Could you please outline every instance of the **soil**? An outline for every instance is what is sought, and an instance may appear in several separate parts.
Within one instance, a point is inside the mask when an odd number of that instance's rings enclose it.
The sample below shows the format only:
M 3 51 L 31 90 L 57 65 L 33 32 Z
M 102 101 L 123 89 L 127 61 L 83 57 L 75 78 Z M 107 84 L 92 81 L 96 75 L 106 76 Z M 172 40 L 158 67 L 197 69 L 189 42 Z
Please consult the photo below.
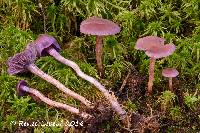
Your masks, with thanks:
M 13 133 L 34 133 L 34 127 L 29 127 L 25 126 L 27 127 L 18 126 L 18 128 L 17 126 Z
M 156 133 L 159 131 L 160 123 L 159 125 L 157 116 L 153 115 L 147 116 L 143 115 L 147 112 L 144 112 L 145 108 L 148 108 L 148 109 L 145 110 L 149 110 L 149 108 L 146 104 L 147 103 L 140 103 L 146 105 L 146 107 L 142 107 L 137 111 L 139 112 L 128 112 L 127 117 L 128 120 L 130 121 L 129 126 L 125 125 L 123 125 L 123 122 L 118 119 L 116 119 L 115 115 L 108 103 L 105 103 L 105 101 L 101 101 L 101 102 L 96 103 L 95 108 L 94 110 L 82 109 L 93 116 L 95 117 L 93 118 L 88 120 L 84 120 L 84 124 L 83 128 L 77 128 L 75 129 L 77 133 L 85 132 L 92 133 L 116 132 L 125 133 L 133 132 L 140 133 Z M 137 72 L 136 68 L 132 68 L 127 78 L 123 78 L 127 80 L 124 85 L 121 89 L 120 91 L 116 91 L 115 93 L 119 99 L 119 101 L 123 103 L 125 100 L 130 99 L 133 101 L 137 101 L 135 100 L 142 98 L 140 97 L 145 97 L 145 90 L 146 76 L 142 76 Z M 107 124 L 109 124 L 109 129 L 103 128 L 102 127 Z M 80 118 L 76 116 L 75 120 L 76 119 L 80 120 Z
M 138 113 L 133 113 L 133 112 L 128 115 L 128 118 L 130 122 L 130 127 L 124 126 L 122 121 L 119 121 L 121 120 L 115 118 L 114 116 L 116 116 L 110 107 L 109 104 L 101 102 L 99 102 L 99 103 L 95 105 L 95 109 L 91 110 L 86 109 L 85 111 L 93 116 L 95 116 L 94 117 L 90 119 L 84 120 L 78 116 L 74 118 L 74 120 L 79 121 L 84 121 L 84 125 L 83 127 L 79 127 L 74 129 L 74 133 L 105 133 L 107 132 L 112 133 L 116 132 L 125 133 L 135 132 L 136 133 L 157 133 L 159 130 L 159 124 L 156 117 L 155 116 L 149 117 L 145 117 L 145 116 Z M 109 129 L 105 128 L 105 124 L 106 125 L 109 124 Z M 70 131 L 70 128 L 64 131 L 67 133 Z
M 145 88 L 147 80 L 146 76 L 142 75 L 137 71 L 135 67 L 132 67 L 132 68 L 129 75 L 128 76 L 127 80 L 126 78 L 126 83 L 122 89 L 117 92 L 116 93 L 116 94 L 121 101 L 124 101 L 128 99 L 128 98 L 132 101 L 133 101 L 140 98 L 140 97 L 144 96 L 146 92 L 146 88 Z
M 116 132 L 123 133 L 157 133 L 159 132 L 166 133 L 170 131 L 179 133 L 186 132 L 196 132 L 200 129 L 191 129 L 194 127 L 200 128 L 200 123 L 198 118 L 200 114 L 200 106 L 196 112 L 195 112 L 187 107 L 184 103 L 183 90 L 182 91 L 184 83 L 180 82 L 177 77 L 173 80 L 173 84 L 174 92 L 177 97 L 175 104 L 181 108 L 182 117 L 176 120 L 169 116 L 169 110 L 163 112 L 159 106 L 155 106 L 154 104 L 163 91 L 163 85 L 168 83 L 167 81 L 163 82 L 162 85 L 154 86 L 157 90 L 157 92 L 154 92 L 156 96 L 150 97 L 146 95 L 147 76 L 142 75 L 138 72 L 136 68 L 132 68 L 130 72 L 122 79 L 121 84 L 121 89 L 118 85 L 119 91 L 115 91 L 116 96 L 119 98 L 120 103 L 125 103 L 129 98 L 133 103 L 137 103 L 137 112 L 128 112 L 127 117 L 130 122 L 128 126 L 124 125 L 122 121 L 118 119 L 109 104 L 105 101 L 99 101 L 94 104 L 95 108 L 93 109 L 81 108 L 80 110 L 84 111 L 92 115 L 93 117 L 86 120 L 81 118 L 76 115 L 73 120 L 84 121 L 84 126 L 79 126 L 73 129 L 73 133 L 105 133 L 107 132 L 112 133 Z M 71 132 L 72 127 L 65 129 L 65 133 Z M 115 88 L 112 89 L 115 90 Z M 29 130 L 32 131 L 32 129 Z

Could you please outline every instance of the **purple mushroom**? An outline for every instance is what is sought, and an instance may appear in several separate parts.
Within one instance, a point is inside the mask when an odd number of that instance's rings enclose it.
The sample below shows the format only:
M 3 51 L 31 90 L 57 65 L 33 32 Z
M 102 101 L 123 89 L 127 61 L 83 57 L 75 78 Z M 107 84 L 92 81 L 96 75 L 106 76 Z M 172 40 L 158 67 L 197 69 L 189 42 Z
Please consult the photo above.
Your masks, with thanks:
M 42 101 L 36 96 L 34 94 L 28 93 L 28 89 L 27 91 L 25 87 L 22 91 L 20 87 L 23 86 L 27 86 L 27 83 L 23 80 L 21 80 L 18 84 L 16 88 L 17 94 L 17 95 L 21 97 L 22 96 L 24 96 L 28 94 L 30 96 L 35 100 L 35 101 L 40 102 Z
M 17 54 L 14 56 L 10 58 L 9 57 L 8 64 L 9 68 L 8 69 L 8 73 L 12 75 L 29 71 L 47 81 L 55 86 L 68 95 L 80 101 L 86 105 L 87 107 L 91 107 L 92 108 L 91 102 L 89 101 L 85 98 L 81 96 L 67 88 L 57 80 L 55 79 L 51 76 L 45 73 L 37 67 L 34 63 L 34 62 L 36 58 L 36 51 L 32 44 L 31 46 L 29 47 L 33 49 L 26 49 L 26 50 L 22 52 Z
M 172 82 L 172 78 L 178 76 L 179 72 L 175 69 L 171 68 L 165 68 L 167 69 L 163 69 L 162 74 L 164 77 L 168 77 L 169 79 L 169 87 L 172 92 L 173 92 Z
M 154 71 L 155 61 L 156 59 L 166 57 L 170 55 L 174 52 L 176 48 L 174 44 L 168 44 L 164 45 L 165 39 L 155 36 L 146 36 L 148 37 L 139 38 L 136 43 L 135 48 L 135 49 L 139 50 L 143 50 L 148 57 L 150 57 L 149 75 L 148 88 L 148 94 L 150 95 L 152 94 L 152 90 L 154 78 Z
M 76 108 L 62 103 L 54 101 L 45 96 L 37 90 L 32 88 L 29 88 L 27 84 L 24 80 L 20 80 L 18 84 L 16 90 L 17 88 L 17 92 L 19 96 L 23 96 L 27 94 L 31 96 L 33 98 L 34 96 L 34 100 L 36 98 L 53 107 L 64 109 L 72 113 L 80 116 L 84 118 L 89 118 L 92 116 L 84 112 L 80 112 L 79 109 Z
M 97 66 L 100 77 L 102 77 L 104 76 L 104 72 L 101 58 L 102 56 L 102 44 L 103 36 L 109 35 L 113 35 L 119 33 L 120 31 L 120 27 L 116 24 L 109 20 L 96 17 L 90 17 L 82 22 L 80 26 L 80 32 L 85 33 L 83 34 L 95 35 L 96 37 L 96 56 Z
M 82 72 L 79 66 L 75 63 L 74 62 L 63 57 L 58 53 L 59 51 L 59 46 L 55 39 L 52 36 L 44 34 L 42 35 L 40 35 L 33 43 L 35 45 L 35 49 L 36 49 L 38 53 L 37 55 L 40 56 L 50 55 L 60 62 L 71 67 L 77 74 L 79 76 L 84 79 L 88 81 L 92 84 L 96 86 L 104 95 L 109 101 L 114 110 L 123 118 L 126 113 L 122 108 L 118 102 L 116 97 L 110 95 L 108 91 L 109 90 L 106 90 L 104 86 L 95 79 L 93 77 L 89 76 Z M 28 44 L 27 49 L 33 49 L 32 43 L 29 47 L 29 45 Z

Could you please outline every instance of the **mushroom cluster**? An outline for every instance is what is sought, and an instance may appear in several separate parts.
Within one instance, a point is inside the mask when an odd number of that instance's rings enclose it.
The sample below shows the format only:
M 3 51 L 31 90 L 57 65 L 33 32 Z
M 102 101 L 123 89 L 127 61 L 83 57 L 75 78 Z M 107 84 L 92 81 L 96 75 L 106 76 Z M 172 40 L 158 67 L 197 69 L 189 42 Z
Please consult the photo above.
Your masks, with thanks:
M 109 102 L 113 110 L 119 115 L 123 122 L 126 122 L 127 114 L 126 112 L 118 102 L 114 94 L 109 92 L 101 83 L 91 76 L 88 75 L 81 71 L 80 67 L 74 62 L 65 58 L 60 54 L 61 48 L 58 43 L 54 37 L 47 34 L 40 34 L 36 40 L 28 44 L 25 50 L 19 53 L 8 59 L 8 74 L 15 75 L 19 73 L 30 72 L 40 77 L 53 85 L 63 92 L 72 97 L 80 101 L 87 107 L 91 109 L 94 109 L 93 103 L 88 100 L 84 97 L 71 90 L 66 87 L 60 82 L 51 76 L 44 72 L 34 64 L 37 58 L 44 56 L 51 56 L 59 62 L 63 64 L 72 68 L 76 73 L 80 77 L 94 85 L 105 97 Z M 101 59 L 102 55 L 102 45 L 103 37 L 108 35 L 112 35 L 116 34 L 120 32 L 120 27 L 116 24 L 109 20 L 104 19 L 96 17 L 91 17 L 82 22 L 80 26 L 80 32 L 87 34 L 96 36 L 96 59 L 98 72 L 100 77 L 104 77 L 104 73 L 102 61 Z M 139 38 L 136 43 L 135 49 L 145 51 L 145 54 L 150 58 L 149 73 L 148 89 L 147 91 L 150 96 L 152 94 L 152 90 L 154 78 L 154 68 L 156 59 L 166 57 L 170 55 L 174 52 L 176 48 L 174 44 L 165 44 L 165 39 L 155 36 L 145 36 L 147 37 Z M 25 81 L 21 79 L 17 86 L 17 92 L 19 96 L 30 95 L 33 99 L 37 100 L 42 101 L 47 104 L 54 107 L 64 109 L 70 112 L 80 116 L 84 118 L 91 118 L 91 115 L 76 108 L 63 103 L 57 102 L 50 99 L 37 90 L 29 87 Z M 179 74 L 177 70 L 171 68 L 163 69 L 162 75 L 169 78 L 169 87 L 172 92 L 172 78 Z
M 93 77 L 89 76 L 82 72 L 79 66 L 74 62 L 63 57 L 59 54 L 59 46 L 57 42 L 53 37 L 49 35 L 43 34 L 38 37 L 34 43 L 35 48 L 38 54 L 36 55 L 41 56 L 50 55 L 63 64 L 64 64 L 71 67 L 77 74 L 79 76 L 84 79 L 88 81 L 99 89 L 108 100 L 111 104 L 111 105 L 116 112 L 122 117 L 126 114 L 124 110 L 122 109 L 117 101 L 117 98 L 114 96 L 109 94 L 109 91 L 99 82 L 95 79 Z M 31 46 L 27 46 L 27 49 L 31 48 Z
M 145 36 L 147 37 L 139 38 L 137 41 L 135 47 L 135 49 L 139 50 L 143 50 L 148 57 L 150 57 L 149 74 L 148 89 L 147 91 L 150 96 L 152 94 L 152 90 L 154 78 L 154 68 L 156 59 L 157 59 L 169 56 L 170 55 L 174 52 L 176 48 L 174 44 L 165 44 L 165 39 L 155 36 Z
M 22 73 L 28 71 L 29 71 L 34 74 L 40 77 L 48 82 L 52 84 L 68 95 L 80 101 L 86 105 L 88 107 L 92 108 L 91 102 L 82 96 L 67 88 L 61 83 L 57 80 L 55 79 L 51 76 L 45 73 L 34 64 L 34 63 L 36 59 L 36 52 L 34 48 L 34 47 L 29 46 L 33 49 L 27 49 L 22 52 L 17 54 L 14 56 L 10 58 L 9 57 L 8 64 L 8 73 L 12 75 L 19 74 L 17 73 Z M 31 43 L 30 45 L 32 45 Z
M 76 63 L 61 56 L 59 53 L 61 49 L 55 38 L 51 36 L 46 34 L 42 34 L 34 41 L 28 44 L 25 50 L 20 53 L 18 53 L 14 56 L 8 59 L 8 73 L 12 75 L 29 71 L 38 76 L 57 87 L 59 89 L 68 95 L 80 101 L 85 104 L 88 108 L 93 108 L 92 102 L 91 102 L 82 96 L 69 89 L 57 80 L 55 79 L 51 76 L 45 73 L 34 64 L 34 63 L 37 58 L 37 57 L 46 56 L 50 55 L 60 62 L 66 65 L 71 67 L 77 74 L 79 76 L 84 79 L 88 81 L 95 86 L 102 92 L 105 97 L 109 102 L 111 106 L 116 112 L 120 117 L 122 119 L 124 119 L 126 115 L 126 111 L 122 108 L 120 104 L 119 104 L 115 95 L 111 95 L 109 91 L 99 82 L 94 78 L 82 72 L 80 68 Z M 54 102 L 48 99 L 44 98 L 44 97 L 40 92 L 35 90 L 36 89 L 29 89 L 26 87 L 21 87 L 25 90 L 21 93 L 29 92 L 30 96 L 34 99 L 38 98 L 42 100 L 46 103 L 53 106 L 58 107 L 60 108 L 62 104 L 57 102 Z M 70 112 L 75 113 L 71 109 Z M 69 111 L 69 108 L 64 108 Z M 24 84 L 24 80 L 23 82 L 19 82 Z M 36 94 L 37 91 L 38 96 L 34 94 Z M 53 102 L 54 104 L 51 103 Z

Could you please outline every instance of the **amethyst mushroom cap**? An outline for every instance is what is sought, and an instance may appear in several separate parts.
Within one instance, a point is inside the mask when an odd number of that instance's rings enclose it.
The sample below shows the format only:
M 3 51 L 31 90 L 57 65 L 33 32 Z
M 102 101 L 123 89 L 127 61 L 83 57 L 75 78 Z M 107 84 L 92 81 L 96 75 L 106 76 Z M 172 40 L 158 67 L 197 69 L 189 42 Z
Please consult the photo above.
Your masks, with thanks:
M 18 53 L 13 57 L 9 58 L 7 63 L 9 67 L 8 69 L 8 73 L 12 75 L 18 74 L 19 73 L 23 73 L 29 71 L 28 68 L 29 65 L 34 63 L 36 59 L 35 49 L 31 50 L 28 49 L 23 52 L 19 53 Z
M 155 36 L 145 36 L 147 37 L 139 38 L 137 41 L 135 47 L 135 49 L 140 50 L 146 50 L 144 51 L 149 50 L 153 47 L 156 47 L 160 45 L 164 45 L 165 41 L 165 40 L 166 39 Z
M 165 43 L 165 39 L 155 36 L 145 36 L 147 37 L 139 38 L 137 41 L 135 47 L 135 49 L 140 50 L 146 51 L 145 52 L 145 54 L 149 57 L 156 59 L 166 57 L 170 55 L 174 52 L 176 48 L 174 44 L 163 44 Z
M 163 68 L 162 75 L 165 77 L 174 77 L 178 76 L 179 73 L 176 69 L 172 68 L 165 68 L 164 70 Z
M 158 47 L 154 46 L 151 48 L 148 49 L 150 50 L 146 50 L 145 54 L 149 57 L 156 59 L 166 57 L 170 55 L 174 52 L 176 48 L 174 44 L 168 44 L 161 46 L 156 46 Z
M 20 81 L 19 81 L 16 88 L 18 96 L 21 96 L 19 97 L 23 96 L 27 95 L 27 94 L 31 96 L 35 101 L 40 102 L 41 102 L 39 98 L 35 95 L 31 93 L 30 92 L 30 88 L 26 87 L 28 86 L 26 81 L 22 80 Z
M 27 84 L 24 80 L 20 80 L 22 81 L 19 81 L 16 88 L 18 96 L 25 96 L 28 92 L 28 90 L 23 89 L 22 90 L 23 86 L 27 86 Z
M 120 32 L 120 27 L 116 24 L 109 20 L 96 17 L 91 17 L 81 22 L 80 28 L 80 32 L 85 34 L 92 35 L 96 35 L 96 50 L 95 48 L 96 54 L 96 60 L 97 64 L 98 72 L 100 76 L 100 77 L 104 77 L 104 72 L 101 58 L 102 56 L 102 48 L 103 48 L 102 44 L 103 36 L 110 35 L 114 35 Z
M 92 35 L 103 36 L 108 35 L 112 35 L 116 34 L 120 32 L 120 27 L 116 24 L 109 20 L 96 17 L 91 17 L 87 19 L 82 22 L 81 23 L 80 28 L 80 32 L 85 34 Z
M 58 43 L 55 38 L 49 35 L 45 34 L 41 34 L 34 42 L 36 46 L 36 51 L 37 49 L 38 56 L 46 56 L 50 54 L 45 50 L 48 49 L 51 47 L 57 51 L 58 52 L 60 52 L 61 49 Z

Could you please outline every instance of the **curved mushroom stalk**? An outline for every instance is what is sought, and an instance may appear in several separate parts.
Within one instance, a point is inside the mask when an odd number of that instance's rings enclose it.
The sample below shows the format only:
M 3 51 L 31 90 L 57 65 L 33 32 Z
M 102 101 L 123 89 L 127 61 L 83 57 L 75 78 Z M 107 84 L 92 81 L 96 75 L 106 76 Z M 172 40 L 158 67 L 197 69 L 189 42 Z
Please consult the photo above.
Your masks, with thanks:
M 34 99 L 36 98 L 53 107 L 64 109 L 72 113 L 80 116 L 86 119 L 91 118 L 89 117 L 93 117 L 91 115 L 85 112 L 80 112 L 79 109 L 75 108 L 76 107 L 69 106 L 69 105 L 58 102 L 52 100 L 47 97 L 46 97 L 41 93 L 37 90 L 32 88 L 30 88 L 28 87 L 26 82 L 22 80 L 22 81 L 19 82 L 17 86 L 17 91 L 19 96 L 22 96 L 26 94 L 26 93 L 30 95 L 32 96 L 30 97 L 34 97 Z
M 78 76 L 79 76 L 84 79 L 88 81 L 99 89 L 103 94 L 109 101 L 110 102 L 112 107 L 117 113 L 117 114 L 121 116 L 122 119 L 125 116 L 126 112 L 122 108 L 118 102 L 115 96 L 113 95 L 115 94 L 111 95 L 109 94 L 108 90 L 106 90 L 104 86 L 99 82 L 95 79 L 92 77 L 87 75 L 83 72 L 81 70 L 79 66 L 75 63 L 74 62 L 63 57 L 54 49 L 52 48 L 47 50 L 49 54 L 55 58 L 55 59 L 64 64 L 69 66 L 73 69 L 74 69 Z
M 64 64 L 69 66 L 74 69 L 77 74 L 77 75 L 93 84 L 94 85 L 99 89 L 108 100 L 110 103 L 112 107 L 121 117 L 122 118 L 125 116 L 126 112 L 122 108 L 118 102 L 115 96 L 109 94 L 108 90 L 106 90 L 104 86 L 100 84 L 97 80 L 92 77 L 87 75 L 81 71 L 81 70 L 77 64 L 70 60 L 66 59 L 60 55 L 57 49 L 54 49 L 59 47 L 59 46 L 57 42 L 52 36 L 46 35 L 42 35 L 34 42 L 38 53 L 38 56 L 44 56 L 44 52 L 46 56 L 47 55 L 50 55 L 60 62 Z
M 94 108 L 93 107 L 90 101 L 87 100 L 87 99 L 76 93 L 67 88 L 61 83 L 60 82 L 49 75 L 45 73 L 37 67 L 34 63 L 36 57 L 34 49 L 30 50 L 31 49 L 26 49 L 25 51 L 17 54 L 13 57 L 8 60 L 8 64 L 9 68 L 8 69 L 8 73 L 14 75 L 18 73 L 22 73 L 28 71 L 29 71 L 45 80 L 50 83 L 52 84 L 65 93 L 70 96 L 80 101 L 86 105 L 87 107 L 92 108 Z

